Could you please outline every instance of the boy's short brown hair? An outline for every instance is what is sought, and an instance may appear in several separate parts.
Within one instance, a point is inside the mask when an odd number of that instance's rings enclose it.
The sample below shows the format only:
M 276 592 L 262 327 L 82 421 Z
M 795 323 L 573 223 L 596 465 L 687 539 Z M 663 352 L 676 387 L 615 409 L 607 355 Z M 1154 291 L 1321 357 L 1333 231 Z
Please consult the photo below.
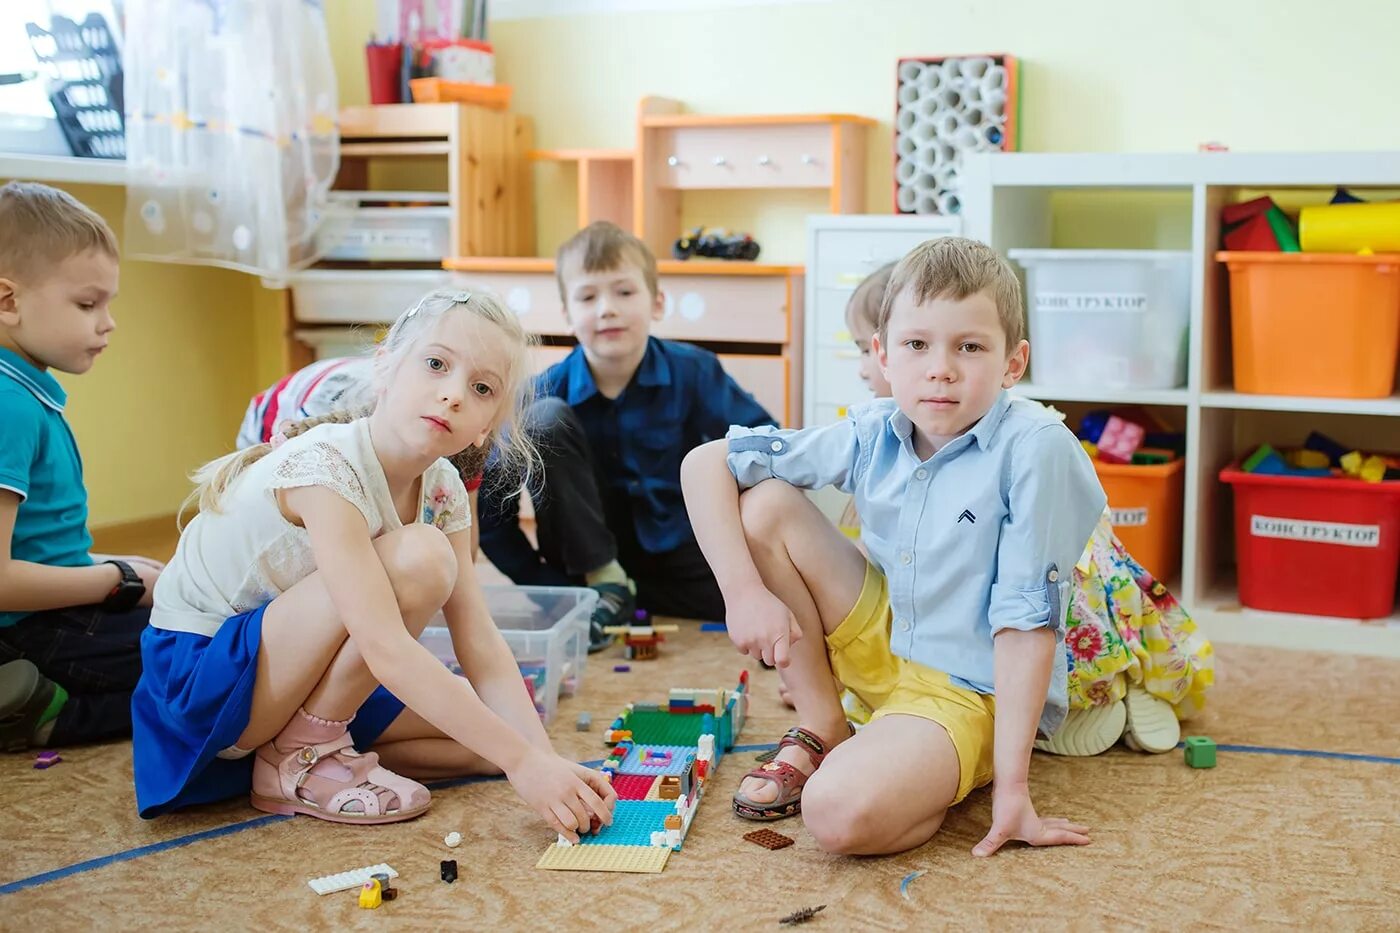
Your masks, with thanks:
M 39 183 L 11 182 L 0 188 L 0 277 L 31 280 L 46 273 L 50 267 L 78 254 L 95 249 L 115 258 L 119 257 L 117 240 L 107 222 L 99 215 L 66 192 Z
M 556 276 L 562 301 L 568 302 L 567 287 L 564 277 L 565 260 L 576 254 L 580 254 L 582 269 L 587 272 L 611 271 L 618 268 L 629 258 L 642 271 L 646 286 L 654 298 L 658 292 L 658 276 L 656 258 L 640 239 L 608 221 L 596 221 L 579 231 L 561 245 L 556 254 Z
M 908 289 L 917 305 L 939 298 L 947 298 L 957 301 L 983 292 L 994 301 L 1007 342 L 1006 353 L 1011 353 L 1025 337 L 1026 330 L 1020 283 L 1011 267 L 986 244 L 968 238 L 947 236 L 927 241 L 914 248 L 895 267 L 880 306 L 878 330 L 883 342 L 886 338 L 891 311 L 896 297 Z
M 846 319 L 848 327 L 856 320 L 864 322 L 872 332 L 878 330 L 883 299 L 892 274 L 898 263 L 890 262 L 881 267 L 860 282 L 848 302 L 846 310 Z

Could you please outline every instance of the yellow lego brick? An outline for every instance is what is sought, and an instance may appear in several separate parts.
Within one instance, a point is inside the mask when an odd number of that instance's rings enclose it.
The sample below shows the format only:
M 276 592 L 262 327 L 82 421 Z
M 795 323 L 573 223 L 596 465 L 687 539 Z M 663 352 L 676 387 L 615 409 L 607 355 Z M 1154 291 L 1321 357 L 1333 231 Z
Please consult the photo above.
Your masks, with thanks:
M 662 873 L 672 849 L 664 847 L 650 846 L 576 845 L 572 846 L 550 845 L 537 864 L 537 869 L 642 873 Z

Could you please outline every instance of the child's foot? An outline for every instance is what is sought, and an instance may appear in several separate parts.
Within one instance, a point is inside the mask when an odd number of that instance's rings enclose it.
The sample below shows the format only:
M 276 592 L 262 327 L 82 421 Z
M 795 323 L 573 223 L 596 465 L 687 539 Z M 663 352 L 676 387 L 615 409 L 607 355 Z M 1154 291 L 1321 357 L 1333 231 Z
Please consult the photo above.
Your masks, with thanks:
M 1051 738 L 1038 740 L 1033 744 L 1036 749 L 1060 755 L 1075 757 L 1087 757 L 1100 754 L 1113 746 L 1122 737 L 1127 720 L 1127 710 L 1123 701 L 1119 700 L 1109 705 L 1070 710 L 1062 727 Z
M 633 583 L 629 580 L 623 583 L 610 582 L 593 584 L 591 588 L 600 594 L 590 619 L 590 630 L 589 653 L 594 653 L 608 647 L 615 638 L 604 630 L 609 627 L 631 625 L 636 606 Z
M 734 795 L 733 808 L 738 815 L 748 819 L 764 821 L 780 819 L 800 813 L 802 788 L 836 743 L 826 743 L 813 731 L 800 727 L 789 730 L 780 741 L 777 757 L 749 772 Z M 834 732 L 843 740 L 850 735 L 850 726 L 845 722 Z
M 379 766 L 376 753 L 356 753 L 348 732 L 349 721 L 328 721 L 312 716 L 302 709 L 275 739 L 258 749 L 254 766 L 251 802 L 256 809 L 279 814 L 304 814 L 333 822 L 374 824 L 397 822 L 414 818 L 427 811 L 431 800 L 427 787 Z
M 22 751 L 32 745 L 36 733 L 42 724 L 53 719 L 57 711 L 50 715 L 50 707 L 62 705 L 59 699 L 61 688 L 40 673 L 36 666 L 26 658 L 0 665 L 0 750 L 8 752 Z
M 1127 717 L 1124 741 L 1132 750 L 1156 754 L 1166 753 L 1174 749 L 1181 738 L 1180 724 L 1172 705 L 1164 700 L 1151 694 L 1139 684 L 1129 684 L 1125 700 Z

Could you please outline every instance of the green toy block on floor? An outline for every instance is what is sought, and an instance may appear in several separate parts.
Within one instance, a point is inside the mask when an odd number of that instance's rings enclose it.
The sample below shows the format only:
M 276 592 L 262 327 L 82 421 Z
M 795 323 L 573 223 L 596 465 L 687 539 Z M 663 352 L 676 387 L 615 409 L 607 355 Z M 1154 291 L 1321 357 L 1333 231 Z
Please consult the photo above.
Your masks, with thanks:
M 1215 767 L 1217 747 L 1214 741 L 1204 736 L 1190 736 L 1185 739 L 1185 761 L 1189 767 L 1202 769 Z

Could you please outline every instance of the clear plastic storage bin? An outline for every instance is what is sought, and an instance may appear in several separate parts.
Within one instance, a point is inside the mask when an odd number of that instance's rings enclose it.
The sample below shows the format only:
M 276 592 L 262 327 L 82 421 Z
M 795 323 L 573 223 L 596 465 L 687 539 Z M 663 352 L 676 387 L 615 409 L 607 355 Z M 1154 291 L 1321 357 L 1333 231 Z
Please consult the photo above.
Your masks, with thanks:
M 1186 385 L 1188 327 L 1190 300 L 1190 252 L 1180 251 L 1013 249 L 1007 255 L 1026 269 L 1026 289 L 1031 352 L 1030 381 L 1039 386 L 1113 388 L 1172 388 Z
M 331 192 L 331 199 L 354 208 L 348 226 L 327 225 L 318 236 L 318 247 L 329 261 L 439 261 L 450 253 L 451 211 L 447 194 L 432 192 Z M 405 202 L 420 206 L 380 206 L 394 202 Z
M 483 590 L 491 614 L 511 648 L 543 721 L 547 724 L 553 719 L 560 696 L 571 696 L 581 687 L 587 656 L 590 617 L 599 594 L 587 587 L 484 586 Z M 419 640 L 454 672 L 460 673 L 448 628 L 432 625 L 422 633 Z

